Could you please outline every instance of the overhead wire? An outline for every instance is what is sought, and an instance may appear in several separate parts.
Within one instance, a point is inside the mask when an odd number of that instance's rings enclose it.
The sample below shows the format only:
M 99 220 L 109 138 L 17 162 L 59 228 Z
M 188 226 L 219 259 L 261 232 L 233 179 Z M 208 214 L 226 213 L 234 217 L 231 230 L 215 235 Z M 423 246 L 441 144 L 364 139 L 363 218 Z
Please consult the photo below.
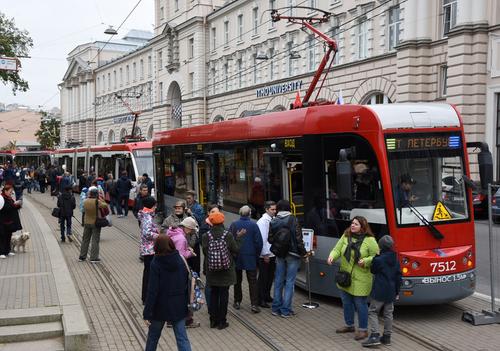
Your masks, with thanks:
M 384 10 L 379 13 L 367 18 L 366 15 L 380 8 L 389 3 L 394 2 L 394 0 L 386 0 L 385 2 L 381 3 L 375 7 L 366 11 L 359 15 L 354 17 L 351 19 L 338 25 L 339 28 L 344 27 L 348 24 L 357 21 L 355 24 L 336 33 L 337 36 L 348 31 L 364 23 L 389 11 L 390 8 Z M 261 69 L 269 66 L 275 62 L 262 61 L 262 62 L 257 63 L 253 66 L 248 67 L 234 74 L 227 77 L 227 81 L 233 79 L 239 76 L 241 71 L 242 75 L 248 73 L 256 69 Z M 219 81 L 212 83 L 210 83 L 190 93 L 195 94 L 222 84 L 226 84 L 226 77 L 223 81 Z M 93 105 L 86 110 L 75 115 L 71 116 L 77 119 L 91 111 L 99 105 Z M 164 102 L 164 99 L 154 99 L 151 102 L 147 101 L 146 104 L 151 106 L 151 108 L 159 103 Z M 304 46 L 309 45 L 308 40 L 291 47 L 291 49 L 297 50 Z M 284 56 L 283 58 L 290 54 L 288 50 L 279 53 L 272 57 L 273 59 L 280 56 Z M 401 0 L 396 4 L 401 5 L 409 0 Z M 270 22 L 270 20 L 260 24 L 259 27 L 264 25 Z M 125 115 L 127 113 L 124 107 L 124 113 L 120 113 L 119 115 Z M 253 28 L 245 33 L 246 34 L 253 32 Z M 230 41 L 238 39 L 238 35 Z M 113 107 L 117 101 L 113 99 Z M 315 39 L 320 42 L 318 38 L 315 35 Z M 159 78 L 166 73 L 158 75 Z M 363 21 L 358 21 L 365 17 L 366 17 Z M 217 47 L 220 48 L 226 45 L 226 44 Z M 127 90 L 134 87 L 126 88 Z M 101 97 L 110 95 L 107 94 Z

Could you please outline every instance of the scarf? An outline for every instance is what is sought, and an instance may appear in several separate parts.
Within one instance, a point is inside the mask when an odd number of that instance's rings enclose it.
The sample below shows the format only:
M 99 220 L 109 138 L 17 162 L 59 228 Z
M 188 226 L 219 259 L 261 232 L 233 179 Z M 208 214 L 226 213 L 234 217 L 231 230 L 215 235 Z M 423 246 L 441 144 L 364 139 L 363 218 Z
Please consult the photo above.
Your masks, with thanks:
M 361 254 L 360 253 L 360 248 L 364 239 L 366 235 L 364 234 L 357 234 L 351 233 L 351 234 L 348 238 L 348 245 L 345 251 L 344 256 L 349 263 L 350 263 L 351 257 L 351 250 L 354 251 L 354 263 L 358 262 L 360 258 Z M 352 241 L 352 238 L 354 238 L 358 241 L 354 242 Z

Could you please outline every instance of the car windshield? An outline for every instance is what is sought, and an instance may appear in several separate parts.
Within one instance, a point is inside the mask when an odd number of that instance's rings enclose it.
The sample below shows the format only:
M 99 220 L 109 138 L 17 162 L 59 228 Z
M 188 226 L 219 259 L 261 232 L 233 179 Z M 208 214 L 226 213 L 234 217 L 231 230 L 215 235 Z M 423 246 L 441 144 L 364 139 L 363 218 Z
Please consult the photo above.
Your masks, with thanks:
M 435 135 L 398 135 L 387 137 L 386 141 L 397 222 L 402 225 L 422 225 L 425 220 L 432 222 L 438 222 L 454 220 L 462 220 L 469 217 L 465 185 L 462 177 L 465 172 L 464 167 L 460 136 L 452 134 L 437 134 Z

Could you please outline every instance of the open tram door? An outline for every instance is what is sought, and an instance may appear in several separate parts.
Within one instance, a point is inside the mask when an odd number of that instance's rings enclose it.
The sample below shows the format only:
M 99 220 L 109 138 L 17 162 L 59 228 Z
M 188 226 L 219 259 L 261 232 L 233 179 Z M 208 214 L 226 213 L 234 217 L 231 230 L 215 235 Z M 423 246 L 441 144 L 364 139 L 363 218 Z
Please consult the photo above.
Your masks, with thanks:
M 218 159 L 216 154 L 206 153 L 198 156 L 194 160 L 193 164 L 194 170 L 193 169 L 194 180 L 194 189 L 197 195 L 198 202 L 204 207 L 206 207 L 208 203 L 217 203 L 217 194 L 216 189 L 218 189 L 218 184 L 215 183 L 218 178 L 217 174 L 218 166 Z

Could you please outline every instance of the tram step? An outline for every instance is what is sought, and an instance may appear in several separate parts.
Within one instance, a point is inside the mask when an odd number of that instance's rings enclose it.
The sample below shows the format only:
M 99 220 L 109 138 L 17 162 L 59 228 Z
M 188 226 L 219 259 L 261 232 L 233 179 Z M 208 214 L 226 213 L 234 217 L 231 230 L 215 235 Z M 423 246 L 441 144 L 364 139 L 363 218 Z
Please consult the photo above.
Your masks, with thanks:
M 63 328 L 61 322 L 47 322 L 49 323 L 28 324 L 20 325 L 4 326 L 0 327 L 0 343 L 6 343 L 46 339 L 61 336 L 63 335 Z
M 62 314 L 59 306 L 54 306 L 52 307 L 33 308 L 27 309 L 15 309 L 3 310 L 0 316 L 0 327 L 5 326 L 9 326 L 26 324 L 45 323 L 52 322 L 61 321 Z

